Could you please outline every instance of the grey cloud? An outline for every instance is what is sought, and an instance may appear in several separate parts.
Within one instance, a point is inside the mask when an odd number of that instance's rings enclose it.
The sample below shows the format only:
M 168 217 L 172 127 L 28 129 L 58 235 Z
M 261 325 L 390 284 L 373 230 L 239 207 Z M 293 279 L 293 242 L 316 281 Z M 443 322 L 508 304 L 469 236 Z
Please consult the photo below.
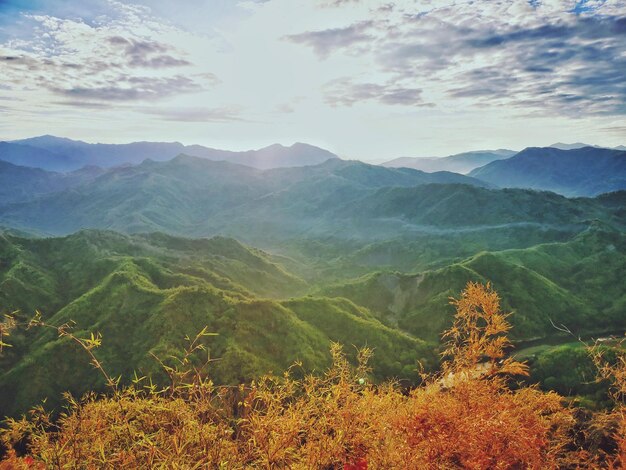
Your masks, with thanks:
M 81 99 L 111 101 L 131 101 L 163 98 L 171 95 L 202 90 L 201 86 L 187 77 L 179 76 L 163 78 L 141 77 L 130 76 L 121 81 L 116 80 L 99 86 L 76 86 L 68 88 L 50 87 L 51 91 L 72 99 Z
M 622 125 L 624 126 L 612 126 L 601 128 L 600 130 L 606 133 L 613 134 L 617 135 L 622 137 L 626 135 L 626 125 Z M 626 150 L 626 147 L 623 149 Z M 623 139 L 626 140 L 626 138 Z
M 528 28 L 513 27 L 495 34 L 490 28 L 462 28 L 452 25 L 445 25 L 446 40 L 441 30 L 435 30 L 416 39 L 399 44 L 387 43 L 378 53 L 379 62 L 384 70 L 395 73 L 402 80 L 437 77 L 438 72 L 454 70 L 457 63 L 487 54 L 486 61 L 490 63 L 493 52 L 503 52 L 497 64 L 484 67 L 476 66 L 472 69 L 457 74 L 446 82 L 450 85 L 446 93 L 452 98 L 474 98 L 481 105 L 500 105 L 518 108 L 531 108 L 538 112 L 576 117 L 585 114 L 625 114 L 626 105 L 626 59 L 622 53 L 626 48 L 625 19 L 612 17 L 576 18 L 568 23 L 550 24 Z
M 24 55 L 20 56 L 6 56 L 0 56 L 0 65 L 3 69 L 14 68 L 31 71 L 39 70 L 40 66 L 40 62 L 30 57 Z
M 55 58 L 53 58 L 23 55 L 19 56 L 0 56 L 0 65 L 7 74 L 12 73 L 16 74 L 23 80 L 23 71 L 45 73 L 50 71 L 61 74 L 69 73 L 73 71 L 84 71 L 89 74 L 94 74 L 99 72 L 106 71 L 116 68 L 116 64 L 100 60 L 96 60 L 83 64 L 65 61 Z
M 383 103 L 393 105 L 397 104 L 402 105 L 422 105 L 423 103 L 421 97 L 422 89 L 404 88 L 386 89 L 379 100 Z
M 286 39 L 295 43 L 299 43 L 307 45 L 313 48 L 317 55 L 323 58 L 327 57 L 330 53 L 337 49 L 346 48 L 353 45 L 371 40 L 373 37 L 366 33 L 373 25 L 373 21 L 363 21 L 344 28 L 336 28 L 317 31 L 313 31 L 305 32 L 300 34 L 287 36 Z
M 377 10 L 380 12 L 390 12 L 394 10 L 395 8 L 395 4 L 390 2 L 391 3 L 382 4 L 384 5 L 379 6 Z
M 227 107 L 219 108 L 177 108 L 173 109 L 167 108 L 140 108 L 139 111 L 144 113 L 153 115 L 163 120 L 185 122 L 212 122 L 217 123 L 221 122 L 244 121 L 241 116 L 239 108 Z
M 176 75 L 167 77 L 154 77 L 138 76 L 123 72 L 125 68 L 105 55 L 98 59 L 81 64 L 55 57 L 51 58 L 24 54 L 0 56 L 0 63 L 4 76 L 3 88 L 26 83 L 32 87 L 49 89 L 58 95 L 64 96 L 69 99 L 64 105 L 75 106 L 74 101 L 130 101 L 152 99 L 157 99 L 178 94 L 203 90 L 207 86 L 214 86 L 220 81 L 214 74 L 206 73 L 189 76 Z M 142 61 L 144 67 L 157 68 L 180 64 L 167 56 L 159 55 L 152 57 L 148 55 L 167 48 L 159 43 L 141 43 L 130 41 L 120 37 L 113 37 L 113 43 L 125 43 L 129 47 L 130 61 L 137 65 Z M 148 54 L 147 58 L 141 58 L 143 54 Z
M 127 59 L 128 65 L 132 67 L 157 68 L 174 67 L 192 65 L 187 60 L 176 58 L 169 54 L 170 47 L 155 41 L 129 39 L 119 36 L 114 36 L 109 38 L 109 43 L 122 49 Z
M 73 107 L 77 108 L 94 109 L 107 109 L 111 108 L 111 105 L 107 103 L 94 102 L 90 101 L 78 101 L 67 100 L 63 101 L 55 101 L 50 104 Z
M 420 83 L 422 88 L 436 82 L 439 89 L 443 87 L 449 97 L 475 100 L 481 106 L 506 106 L 551 114 L 578 116 L 584 113 L 626 115 L 626 58 L 623 53 L 626 49 L 626 16 L 576 15 L 525 27 L 499 22 L 478 20 L 472 23 L 461 17 L 459 11 L 435 9 L 431 12 L 403 15 L 399 22 L 393 23 L 379 18 L 375 21 L 359 22 L 344 28 L 308 32 L 288 37 L 292 41 L 312 47 L 322 59 L 336 51 L 352 52 L 357 45 L 359 53 L 370 52 L 381 73 L 391 77 L 390 83 Z M 350 105 L 356 101 L 373 99 L 392 104 L 419 103 L 419 94 L 404 92 L 391 93 L 388 86 L 365 84 L 340 87 L 328 88 L 328 102 L 334 105 Z
M 345 4 L 353 3 L 357 3 L 361 0 L 319 0 L 319 5 L 322 7 L 337 7 L 341 6 Z
M 279 105 L 275 108 L 275 112 L 283 114 L 289 114 L 294 112 L 295 110 L 294 106 L 291 106 L 293 105 L 286 103 L 284 103 Z
M 358 102 L 373 101 L 377 101 L 384 104 L 393 105 L 416 106 L 430 106 L 421 99 L 422 90 L 417 88 L 406 88 L 388 84 L 384 85 L 372 83 L 354 83 L 349 80 L 344 79 L 331 82 L 325 86 L 326 101 L 333 106 L 351 106 Z

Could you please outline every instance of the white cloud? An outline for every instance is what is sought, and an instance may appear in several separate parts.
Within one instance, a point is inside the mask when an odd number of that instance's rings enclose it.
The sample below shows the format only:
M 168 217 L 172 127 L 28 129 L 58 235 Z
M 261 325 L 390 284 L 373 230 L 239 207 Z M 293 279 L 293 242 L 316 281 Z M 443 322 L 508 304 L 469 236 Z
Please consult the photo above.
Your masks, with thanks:
M 416 154 L 444 154 L 479 147 L 516 147 L 547 144 L 560 140 L 580 140 L 617 145 L 620 136 L 605 130 L 623 128 L 626 111 L 624 24 L 626 8 L 620 0 L 588 0 L 577 13 L 575 0 L 482 0 L 379 1 L 369 0 L 272 0 L 268 1 L 194 0 L 183 2 L 136 0 L 139 4 L 107 0 L 82 1 L 80 18 L 69 9 L 24 13 L 17 19 L 30 27 L 19 34 L 7 26 L 0 47 L 2 83 L 0 98 L 10 96 L 17 101 L 3 101 L 3 115 L 9 115 L 12 123 L 3 127 L 6 138 L 48 133 L 99 141 L 175 140 L 234 148 L 258 147 L 274 142 L 310 141 L 349 156 L 369 158 Z M 92 16 L 84 12 L 94 4 Z

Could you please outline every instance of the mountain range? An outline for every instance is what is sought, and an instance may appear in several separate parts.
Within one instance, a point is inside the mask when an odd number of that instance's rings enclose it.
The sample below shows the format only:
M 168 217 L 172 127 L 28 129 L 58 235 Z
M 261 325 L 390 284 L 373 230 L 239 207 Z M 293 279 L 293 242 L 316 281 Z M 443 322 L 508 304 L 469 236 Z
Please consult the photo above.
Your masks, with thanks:
M 623 309 L 626 302 L 626 293 L 621 282 L 611 282 L 621 277 L 626 268 L 626 234 L 597 223 L 568 241 L 536 245 L 530 248 L 488 252 L 484 251 L 449 265 L 416 274 L 393 272 L 374 272 L 357 279 L 321 288 L 320 295 L 347 298 L 370 309 L 384 322 L 427 340 L 436 341 L 441 331 L 448 327 L 453 309 L 446 305 L 446 299 L 458 292 L 468 280 L 479 282 L 492 282 L 502 297 L 505 309 L 515 313 L 510 317 L 513 324 L 512 336 L 517 340 L 548 336 L 557 332 L 554 325 L 565 325 L 576 333 L 625 328 Z
M 303 371 L 317 371 L 329 365 L 329 342 L 374 348 L 374 379 L 398 378 L 408 385 L 418 381 L 417 360 L 430 370 L 438 366 L 439 333 L 450 325 L 453 312 L 449 301 L 468 281 L 493 282 L 511 316 L 515 341 L 554 341 L 561 334 L 553 325 L 565 325 L 578 335 L 623 331 L 626 294 L 619 280 L 626 269 L 626 151 L 593 147 L 569 149 L 529 148 L 514 155 L 470 153 L 449 157 L 449 165 L 482 165 L 465 175 L 448 171 L 429 172 L 343 160 L 323 150 L 301 144 L 249 152 L 226 152 L 194 147 L 195 156 L 178 153 L 182 144 L 140 143 L 108 147 L 46 136 L 0 145 L 0 314 L 16 311 L 22 320 L 40 309 L 47 323 L 58 325 L 74 320 L 79 337 L 98 331 L 104 335 L 103 346 L 97 351 L 107 370 L 128 380 L 135 371 L 165 380 L 151 353 L 163 358 L 180 350 L 184 337 L 207 327 L 218 335 L 207 340 L 214 361 L 210 375 L 217 383 L 241 383 L 270 371 L 281 372 L 300 359 Z M 51 330 L 27 330 L 11 336 L 12 347 L 0 359 L 0 414 L 19 414 L 48 396 L 47 406 L 58 406 L 61 391 L 102 390 L 103 384 L 79 350 Z
M 489 184 L 495 187 L 518 187 L 553 191 L 566 196 L 590 196 L 625 188 L 626 173 L 623 162 L 624 146 L 610 149 L 578 143 L 570 144 L 557 143 L 545 148 L 527 148 L 519 152 L 504 149 L 467 152 L 440 158 L 400 158 L 380 164 L 387 168 L 410 168 L 430 173 L 447 172 L 467 175 L 476 178 L 470 184 Z M 82 173 L 85 179 L 105 172 L 95 168 L 114 169 L 120 167 L 141 165 L 144 161 L 167 162 L 181 155 L 193 156 L 212 161 L 222 161 L 262 170 L 283 168 L 314 167 L 330 160 L 339 161 L 337 155 L 315 146 L 299 143 L 286 147 L 276 144 L 257 150 L 238 152 L 214 149 L 197 145 L 184 145 L 180 143 L 138 142 L 127 144 L 95 144 L 47 135 L 8 142 L 0 142 L 0 161 L 19 166 L 37 168 L 58 173 L 73 173 L 85 167 Z M 40 189 L 29 190 L 28 183 L 19 191 L 37 196 L 48 193 L 48 189 L 70 188 L 78 178 L 74 173 L 69 178 L 53 177 L 44 179 L 57 181 L 53 183 L 44 182 Z M 20 198 L 12 197 L 3 202 L 11 202 Z
M 495 161 L 471 171 L 469 175 L 502 187 L 520 187 L 553 191 L 568 196 L 590 196 L 626 188 L 626 151 L 591 147 L 584 147 L 570 150 L 563 150 L 555 148 L 528 148 L 505 160 Z
M 484 182 L 465 176 L 447 172 L 427 173 L 409 169 L 390 169 L 354 161 L 331 159 L 320 165 L 306 167 L 260 170 L 245 166 L 181 155 L 167 162 L 144 161 L 141 165 L 114 168 L 98 176 L 95 180 L 31 200 L 0 206 L 0 223 L 17 228 L 33 229 L 52 234 L 67 234 L 83 228 L 103 228 L 131 232 L 160 231 L 185 235 L 212 235 L 217 233 L 247 235 L 253 226 L 263 233 L 262 224 L 273 226 L 273 232 L 298 234 L 311 229 L 327 214 L 352 200 L 357 200 L 377 189 L 387 186 L 412 186 L 430 183 L 460 183 L 486 186 Z M 15 178 L 11 186 L 19 188 L 23 183 Z
M 186 146 L 177 142 L 137 142 L 126 144 L 93 144 L 75 140 L 47 135 L 8 142 L 0 142 L 0 159 L 17 165 L 35 167 L 53 171 L 68 172 L 87 166 L 97 166 L 108 168 L 128 164 L 138 164 L 147 159 L 158 161 L 169 160 L 182 153 L 217 161 L 226 161 L 262 169 L 311 165 L 321 163 L 329 159 L 338 158 L 335 154 L 323 149 L 303 143 L 296 143 L 288 147 L 276 144 L 261 149 L 238 152 L 214 149 L 198 145 Z
M 515 311 L 513 337 L 518 341 L 555 336 L 554 324 L 563 324 L 576 333 L 612 331 L 625 327 L 622 312 L 626 294 L 617 279 L 626 267 L 626 235 L 597 222 L 571 240 L 506 251 L 482 252 L 439 268 L 416 273 L 374 272 L 362 278 L 317 287 L 285 269 L 283 259 L 224 237 L 196 240 L 157 234 L 129 236 L 107 231 L 82 231 L 64 238 L 28 239 L 5 234 L 0 237 L 0 302 L 8 309 L 30 313 L 39 308 L 48 324 L 58 325 L 73 321 L 75 335 L 84 336 L 96 328 L 105 338 L 98 354 L 109 372 L 116 375 L 150 374 L 158 382 L 164 379 L 152 354 L 163 358 L 182 347 L 184 337 L 206 327 L 217 335 L 208 341 L 211 357 L 217 358 L 210 372 L 217 383 L 240 383 L 270 371 L 281 371 L 298 359 L 304 371 L 320 370 L 329 364 L 328 346 L 331 341 L 373 348 L 375 378 L 396 377 L 409 382 L 418 380 L 416 364 L 418 360 L 429 370 L 435 367 L 438 335 L 452 323 L 453 310 L 447 300 L 469 281 L 491 281 L 504 298 L 504 308 Z M 62 390 L 78 394 L 88 390 L 101 390 L 104 384 L 72 342 L 49 330 L 31 330 L 12 336 L 13 347 L 0 360 L 0 395 L 7 398 L 0 403 L 0 413 L 13 415 L 50 396 L 47 406 L 56 406 Z
M 50 194 L 93 181 L 98 176 L 105 172 L 98 167 L 84 167 L 78 170 L 66 173 L 49 172 L 38 168 L 33 168 L 15 165 L 0 160 L 0 205 L 31 200 L 43 195 Z
M 445 157 L 402 157 L 382 163 L 382 166 L 389 167 L 403 167 L 416 169 L 427 172 L 442 171 L 449 171 L 463 174 L 467 174 L 474 169 L 496 160 L 505 159 L 510 157 L 516 153 L 515 151 L 503 149 L 491 150 L 465 152 Z
M 558 149 L 563 150 L 570 150 L 577 149 L 585 147 L 606 148 L 611 148 L 615 150 L 622 150 L 622 151 L 626 150 L 626 146 L 621 145 L 614 147 L 605 147 L 594 145 L 578 142 L 570 144 L 559 142 L 549 146 L 549 147 Z
M 135 370 L 138 374 L 151 373 L 157 382 L 162 379 L 159 365 L 149 354 L 164 358 L 183 347 L 185 335 L 193 335 L 205 327 L 217 334 L 209 343 L 211 356 L 219 359 L 212 367 L 212 378 L 220 383 L 237 384 L 271 371 L 280 372 L 299 359 L 305 371 L 322 370 L 330 364 L 329 346 L 332 341 L 377 348 L 373 364 L 379 377 L 400 376 L 417 380 L 416 362 L 419 358 L 432 367 L 436 361 L 432 345 L 383 324 L 368 310 L 345 299 L 318 297 L 290 297 L 303 291 L 304 282 L 286 271 L 268 254 L 226 238 L 195 240 L 176 238 L 160 234 L 128 236 L 112 232 L 84 231 L 64 238 L 28 239 L 0 234 L 0 301 L 4 308 L 30 313 L 39 308 L 46 323 L 57 325 L 70 321 L 75 322 L 74 333 L 82 337 L 95 327 L 103 336 L 103 346 L 97 351 L 108 370 L 129 379 Z M 13 347 L 0 358 L 0 413 L 14 415 L 47 398 L 47 406 L 58 405 L 62 392 L 68 390 L 79 395 L 88 390 L 102 390 L 103 384 L 77 347 L 51 330 L 29 331 L 12 336 Z

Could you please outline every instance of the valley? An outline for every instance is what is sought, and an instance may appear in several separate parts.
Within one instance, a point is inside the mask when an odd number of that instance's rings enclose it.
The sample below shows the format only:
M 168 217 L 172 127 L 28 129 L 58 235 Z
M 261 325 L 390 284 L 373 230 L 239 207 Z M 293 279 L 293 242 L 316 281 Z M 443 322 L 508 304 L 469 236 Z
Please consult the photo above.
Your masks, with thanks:
M 101 359 L 114 375 L 129 378 L 136 373 L 162 380 L 162 371 L 153 356 L 163 357 L 181 348 L 183 338 L 205 328 L 218 335 L 210 339 L 213 380 L 223 385 L 249 381 L 269 372 L 280 373 L 298 360 L 304 372 L 324 370 L 330 363 L 329 345 L 333 342 L 374 349 L 373 370 L 377 381 L 394 378 L 406 385 L 419 384 L 418 363 L 430 372 L 438 367 L 441 333 L 452 325 L 453 309 L 448 301 L 470 281 L 490 282 L 502 296 L 504 310 L 512 312 L 512 340 L 518 344 L 548 345 L 562 336 L 556 325 L 563 325 L 579 336 L 624 329 L 626 293 L 620 280 L 626 270 L 625 191 L 574 198 L 547 191 L 500 187 L 494 181 L 443 171 L 431 173 L 407 168 L 394 168 L 332 158 L 311 166 L 308 159 L 265 169 L 206 158 L 180 155 L 107 168 L 92 167 L 61 173 L 3 162 L 0 171 L 6 194 L 0 206 L 0 302 L 5 312 L 15 312 L 24 320 L 38 311 L 47 323 L 59 326 L 71 321 L 78 335 L 102 333 Z M 13 338 L 14 347 L 1 358 L 0 394 L 5 397 L 0 414 L 21 413 L 45 398 L 53 409 L 66 389 L 77 395 L 105 387 L 76 348 L 50 331 L 26 331 Z M 548 388 L 558 386 L 559 378 L 543 379 L 539 382 Z M 502 163 L 524 157 L 500 153 Z M 162 148 L 145 142 L 142 148 Z M 116 155 L 126 155 L 122 145 Z

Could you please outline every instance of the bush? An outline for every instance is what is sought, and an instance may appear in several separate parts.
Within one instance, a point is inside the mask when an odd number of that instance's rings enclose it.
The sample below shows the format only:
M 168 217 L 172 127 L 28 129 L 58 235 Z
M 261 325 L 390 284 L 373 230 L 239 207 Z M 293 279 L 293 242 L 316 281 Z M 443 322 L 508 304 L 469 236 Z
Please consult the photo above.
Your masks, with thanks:
M 200 362 L 194 356 L 203 349 L 198 341 L 207 331 L 195 338 L 175 363 L 163 363 L 172 384 L 160 389 L 143 377 L 136 378 L 132 386 L 119 391 L 113 378 L 109 396 L 88 395 L 79 402 L 68 396 L 68 410 L 55 421 L 41 408 L 35 409 L 28 418 L 8 421 L 1 440 L 10 450 L 0 468 L 263 468 L 320 469 L 527 468 L 575 468 L 589 464 L 618 466 L 624 463 L 624 407 L 618 408 L 602 418 L 610 424 L 613 453 L 602 450 L 593 455 L 576 442 L 576 423 L 573 410 L 565 408 L 559 395 L 529 387 L 512 390 L 506 384 L 512 374 L 526 374 L 525 366 L 505 356 L 509 326 L 499 308 L 499 298 L 489 287 L 470 283 L 457 300 L 452 300 L 458 311 L 453 326 L 445 335 L 448 341 L 442 373 L 426 376 L 422 386 L 406 392 L 393 383 L 372 384 L 368 362 L 372 352 L 366 349 L 359 351 L 357 365 L 351 365 L 339 345 L 331 345 L 333 364 L 322 376 L 303 375 L 292 369 L 280 377 L 268 376 L 248 384 L 234 387 L 214 386 L 207 373 L 208 362 Z M 616 378 L 616 397 L 624 392 L 624 363 L 620 367 L 602 370 Z

